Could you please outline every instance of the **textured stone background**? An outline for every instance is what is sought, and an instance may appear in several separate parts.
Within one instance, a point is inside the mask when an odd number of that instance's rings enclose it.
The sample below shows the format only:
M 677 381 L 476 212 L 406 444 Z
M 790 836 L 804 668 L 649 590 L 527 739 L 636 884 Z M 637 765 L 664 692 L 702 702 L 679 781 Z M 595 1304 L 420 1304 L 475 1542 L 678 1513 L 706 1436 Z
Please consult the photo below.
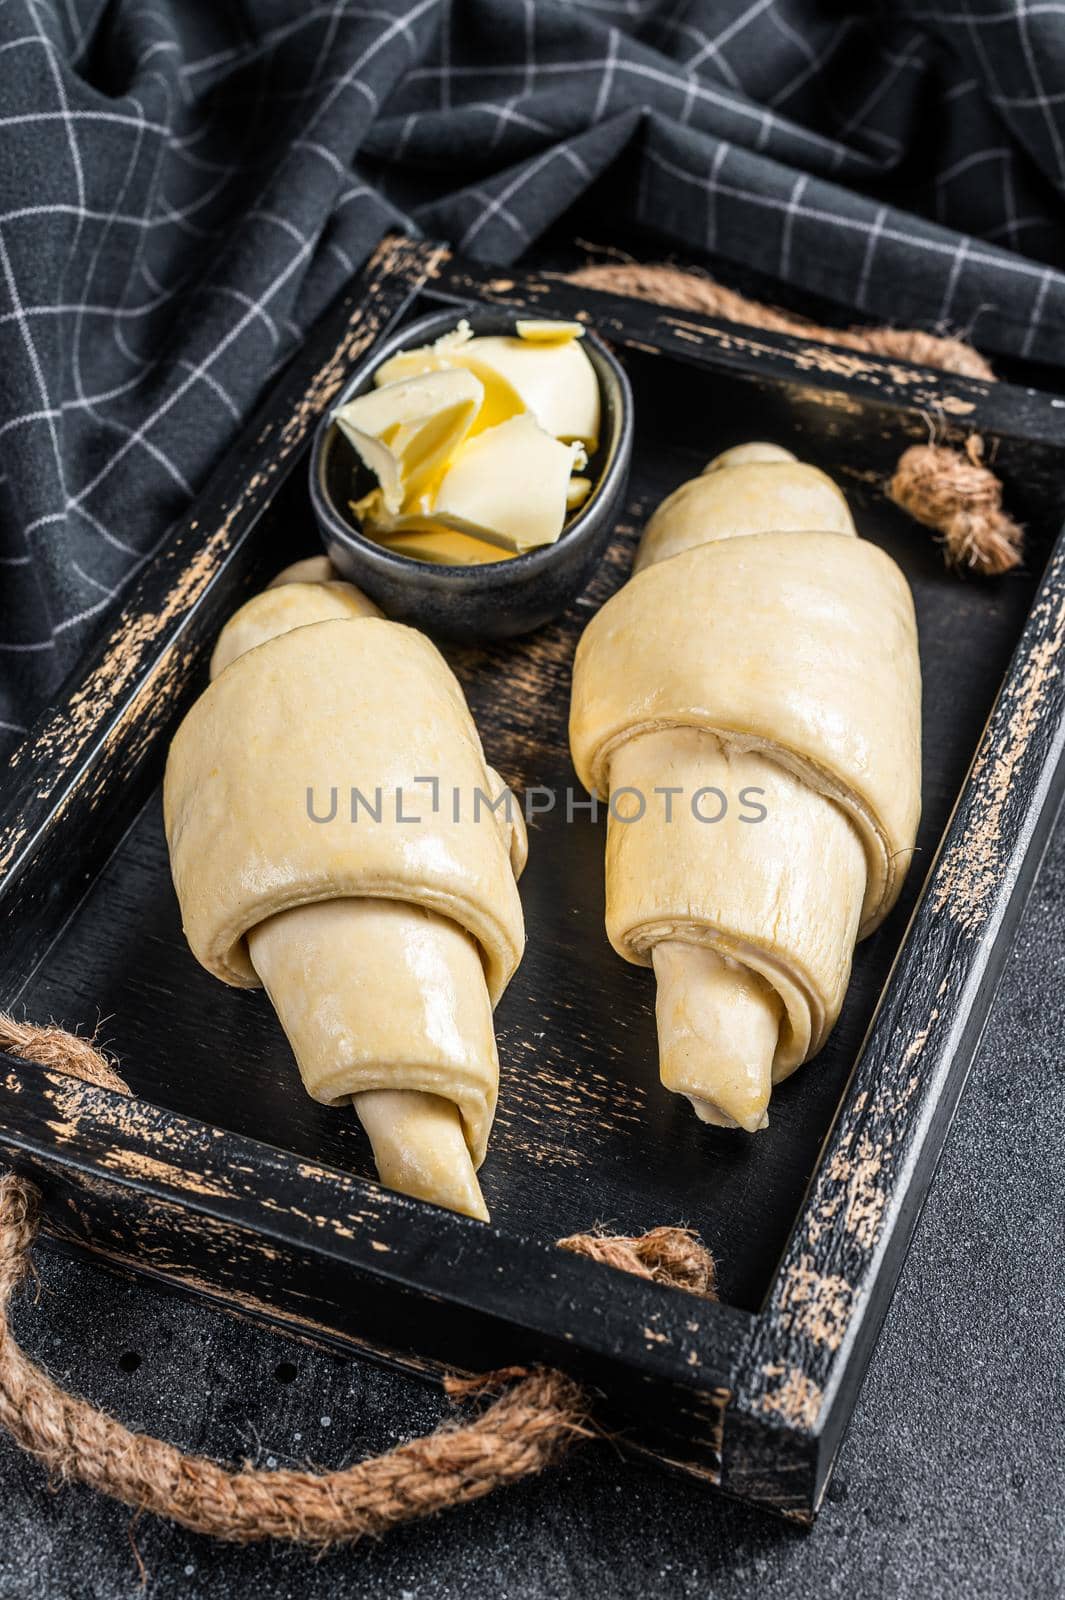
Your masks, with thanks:
M 1034 1600 L 1065 1593 L 1065 1435 L 1062 1400 L 1065 1346 L 1062 1238 L 1065 1150 L 1062 1082 L 1065 1029 L 1065 828 L 1060 826 L 1035 891 L 818 1524 L 809 1535 L 602 1447 L 589 1448 L 547 1477 L 384 1541 L 316 1560 L 286 1549 L 223 1549 L 147 1518 L 132 1527 L 129 1513 L 78 1487 L 49 1491 L 37 1466 L 0 1439 L 0 1600 L 108 1600 L 119 1596 L 366 1597 L 370 1600 L 561 1600 L 753 1596 L 769 1600 L 830 1597 Z M 432 1427 L 442 1408 L 435 1394 L 408 1380 L 288 1342 L 260 1329 L 40 1250 L 41 1302 L 23 1297 L 17 1324 L 27 1347 L 68 1383 L 138 1426 L 216 1456 L 334 1465 Z M 134 1538 L 148 1574 L 143 1589 L 130 1543 Z

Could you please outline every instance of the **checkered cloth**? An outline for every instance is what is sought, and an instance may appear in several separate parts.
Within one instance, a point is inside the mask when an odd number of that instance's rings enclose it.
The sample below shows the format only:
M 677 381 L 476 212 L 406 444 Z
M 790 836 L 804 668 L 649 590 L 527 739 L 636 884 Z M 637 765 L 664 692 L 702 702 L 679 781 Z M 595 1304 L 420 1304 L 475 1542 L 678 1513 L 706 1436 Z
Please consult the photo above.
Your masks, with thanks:
M 0 736 L 13 741 L 133 575 L 158 548 L 276 368 L 386 230 L 401 227 L 451 239 L 469 257 L 510 262 L 584 195 L 576 227 L 589 234 L 638 224 L 691 251 L 745 265 L 883 320 L 963 329 L 986 349 L 1060 361 L 1065 351 L 1065 139 L 1065 4 L 1024 0 L 945 0 L 844 14 L 832 0 L 582 0 L 335 0 L 242 0 L 0 0 Z

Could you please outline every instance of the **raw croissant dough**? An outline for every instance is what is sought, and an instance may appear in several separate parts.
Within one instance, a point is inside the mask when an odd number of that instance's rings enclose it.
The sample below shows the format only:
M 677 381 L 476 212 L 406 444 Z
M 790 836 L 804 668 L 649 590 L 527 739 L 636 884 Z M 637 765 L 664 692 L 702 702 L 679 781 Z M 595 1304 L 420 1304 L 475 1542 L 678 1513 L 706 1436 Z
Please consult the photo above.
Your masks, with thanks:
M 895 902 L 910 860 L 920 809 L 920 675 L 913 601 L 901 571 L 880 549 L 857 538 L 845 499 L 829 477 L 776 446 L 754 443 L 725 453 L 661 504 L 643 535 L 633 578 L 598 612 L 581 640 L 575 660 L 570 735 L 577 773 L 589 791 L 616 799 L 607 828 L 606 925 L 611 944 L 626 960 L 655 968 L 661 1077 L 666 1087 L 689 1098 L 703 1120 L 752 1131 L 765 1126 L 771 1087 L 820 1049 L 837 1018 L 849 979 L 855 940 L 875 930 Z
M 492 1009 L 521 959 L 525 933 L 515 880 L 525 862 L 525 831 L 517 804 L 473 815 L 475 790 L 498 800 L 505 786 L 486 761 L 459 683 L 433 645 L 414 629 L 388 622 L 357 589 L 336 579 L 327 561 L 313 560 L 288 570 L 232 617 L 215 645 L 211 685 L 189 713 L 171 745 L 164 787 L 165 822 L 174 880 L 190 945 L 200 964 L 229 984 L 267 988 L 312 1097 L 328 1105 L 352 1102 L 371 1140 L 383 1183 L 486 1220 L 476 1169 L 484 1157 L 499 1084 Z M 364 797 L 352 822 L 351 786 Z M 437 808 L 425 778 L 439 779 Z

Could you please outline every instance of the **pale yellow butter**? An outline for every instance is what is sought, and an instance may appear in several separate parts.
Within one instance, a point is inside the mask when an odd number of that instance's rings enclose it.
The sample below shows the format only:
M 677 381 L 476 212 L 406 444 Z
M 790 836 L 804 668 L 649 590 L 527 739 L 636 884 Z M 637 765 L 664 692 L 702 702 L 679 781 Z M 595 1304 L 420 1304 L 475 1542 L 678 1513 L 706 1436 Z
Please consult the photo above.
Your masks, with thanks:
M 533 343 L 559 343 L 583 337 L 585 332 L 584 324 L 575 321 L 519 320 L 514 324 L 518 337 Z
M 563 441 L 580 441 L 592 452 L 597 445 L 600 425 L 600 401 L 598 380 L 587 356 L 577 340 L 541 345 L 516 338 L 491 336 L 475 339 L 452 355 L 487 385 L 493 381 L 517 397 L 518 409 L 530 411 L 544 431 Z
M 570 481 L 567 493 L 567 509 L 571 511 L 579 508 L 589 496 L 593 485 L 589 478 L 582 476 L 573 476 Z
M 529 337 L 492 336 L 470 337 L 468 326 L 461 325 L 454 333 L 428 346 L 401 352 L 383 364 L 374 377 L 377 384 L 386 386 L 417 375 L 458 367 L 474 373 L 485 388 L 485 400 L 473 432 L 485 431 L 527 410 L 546 432 L 564 441 L 581 441 L 591 453 L 597 446 L 600 427 L 600 394 L 597 376 L 577 337 L 556 337 L 546 341 Z M 521 326 L 557 328 L 571 325 L 526 323 Z
M 564 525 L 574 451 L 545 432 L 531 415 L 523 414 L 468 440 L 455 456 L 437 491 L 434 508 L 436 515 L 458 523 L 477 538 L 503 540 L 518 553 L 556 541 Z
M 569 513 L 583 504 L 593 485 L 583 474 L 590 450 L 596 447 L 600 423 L 599 381 L 579 341 L 585 330 L 579 322 L 518 321 L 516 337 L 475 337 L 465 319 L 432 344 L 396 353 L 375 372 L 375 389 L 336 412 L 337 423 L 376 478 L 378 484 L 351 507 L 366 532 L 388 548 L 415 558 L 450 564 L 471 564 L 504 559 L 556 541 Z
M 484 401 L 484 388 L 474 374 L 458 367 L 424 373 L 365 393 L 338 409 L 334 416 L 336 424 L 378 481 L 385 510 L 397 514 L 407 500 L 419 495 L 444 466 L 471 429 Z
M 513 558 L 515 551 L 507 550 L 441 524 L 434 524 L 427 519 L 424 528 L 404 531 L 382 538 L 382 544 L 388 549 L 411 558 L 449 565 L 467 565 L 486 564 Z

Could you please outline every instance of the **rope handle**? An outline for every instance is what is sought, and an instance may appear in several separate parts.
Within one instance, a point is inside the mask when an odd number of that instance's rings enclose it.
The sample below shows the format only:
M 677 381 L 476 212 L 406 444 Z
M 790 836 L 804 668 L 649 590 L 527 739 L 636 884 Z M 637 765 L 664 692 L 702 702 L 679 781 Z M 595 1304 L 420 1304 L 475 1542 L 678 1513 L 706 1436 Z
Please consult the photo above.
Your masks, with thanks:
M 535 1474 L 557 1461 L 574 1442 L 596 1435 L 588 1394 L 568 1375 L 550 1368 L 508 1367 L 470 1379 L 446 1378 L 445 1389 L 455 1401 L 491 1399 L 490 1405 L 469 1421 L 447 1421 L 431 1433 L 339 1471 L 263 1470 L 247 1464 L 235 1469 L 126 1428 L 120 1421 L 66 1391 L 23 1352 L 10 1329 L 9 1306 L 16 1287 L 29 1270 L 39 1198 L 31 1183 L 14 1175 L 0 1176 L 0 1425 L 56 1478 L 77 1480 L 139 1511 L 149 1511 L 221 1540 L 246 1544 L 275 1538 L 318 1549 L 355 1540 L 481 1498 L 504 1485 Z M 635 1238 L 580 1233 L 559 1241 L 560 1247 L 644 1278 L 716 1299 L 714 1260 L 689 1229 L 661 1227 Z M 58 1027 L 19 1022 L 0 1011 L 0 1051 L 128 1095 L 130 1091 L 114 1064 L 89 1040 Z
M 705 274 L 664 264 L 643 264 L 624 260 L 613 264 L 589 265 L 563 276 L 566 282 L 598 291 L 622 295 L 877 356 L 901 359 L 934 369 L 992 382 L 996 377 L 986 358 L 964 341 L 919 330 L 884 327 L 829 328 L 754 300 L 720 284 Z M 961 450 L 933 442 L 904 450 L 885 489 L 890 499 L 918 522 L 939 532 L 947 565 L 994 577 L 1017 567 L 1023 559 L 1023 529 L 1003 508 L 1003 483 L 983 460 L 984 444 L 979 434 L 971 435 Z

